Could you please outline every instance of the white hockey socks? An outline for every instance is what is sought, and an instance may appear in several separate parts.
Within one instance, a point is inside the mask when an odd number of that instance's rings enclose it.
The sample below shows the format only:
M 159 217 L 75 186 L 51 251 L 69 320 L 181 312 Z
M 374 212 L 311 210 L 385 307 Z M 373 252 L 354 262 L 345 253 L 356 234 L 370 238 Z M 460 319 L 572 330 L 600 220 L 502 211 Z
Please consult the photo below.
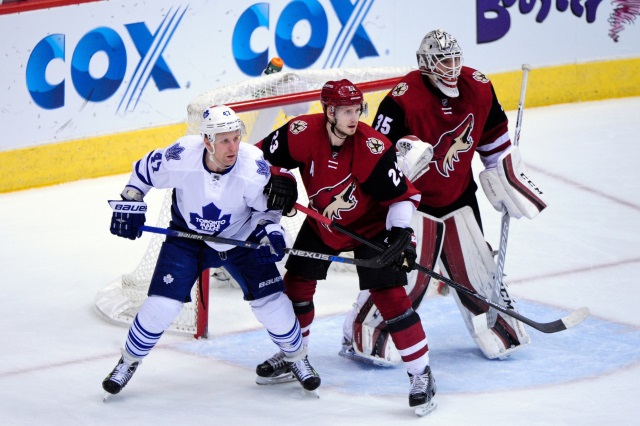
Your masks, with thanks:
M 164 332 L 178 315 L 183 305 L 181 302 L 161 296 L 149 296 L 143 303 L 130 328 L 125 346 L 125 350 L 135 358 L 142 358 L 147 355 L 159 340 Z
M 271 339 L 287 357 L 295 357 L 303 352 L 303 344 L 300 326 L 296 317 L 290 300 L 282 291 L 274 294 L 255 300 L 249 302 L 255 317 L 266 329 Z

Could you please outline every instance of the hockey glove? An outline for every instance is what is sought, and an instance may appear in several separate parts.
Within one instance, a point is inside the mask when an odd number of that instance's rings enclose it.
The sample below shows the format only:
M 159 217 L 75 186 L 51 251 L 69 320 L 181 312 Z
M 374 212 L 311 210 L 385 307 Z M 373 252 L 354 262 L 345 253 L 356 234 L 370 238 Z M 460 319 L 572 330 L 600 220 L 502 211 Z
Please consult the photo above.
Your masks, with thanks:
M 297 183 L 293 174 L 286 169 L 270 166 L 271 177 L 264 189 L 264 194 L 268 195 L 267 208 L 271 210 L 282 210 L 285 215 L 292 210 L 298 198 Z
M 256 238 L 262 245 L 255 250 L 256 258 L 257 262 L 263 264 L 274 263 L 280 261 L 284 257 L 286 245 L 284 234 L 284 229 L 279 225 L 271 223 L 264 225 L 260 225 L 257 229 Z
M 121 193 L 122 201 L 116 200 L 110 200 L 109 203 L 113 211 L 110 229 L 111 233 L 117 236 L 134 240 L 142 235 L 142 231 L 138 230 L 146 222 L 146 216 L 147 204 L 141 200 L 143 199 L 142 193 L 134 189 L 128 187 Z
M 408 228 L 392 227 L 386 240 L 388 247 L 379 257 L 378 262 L 386 266 L 391 266 L 398 271 L 408 272 L 415 269 L 417 256 L 416 249 L 416 238 L 412 229 Z

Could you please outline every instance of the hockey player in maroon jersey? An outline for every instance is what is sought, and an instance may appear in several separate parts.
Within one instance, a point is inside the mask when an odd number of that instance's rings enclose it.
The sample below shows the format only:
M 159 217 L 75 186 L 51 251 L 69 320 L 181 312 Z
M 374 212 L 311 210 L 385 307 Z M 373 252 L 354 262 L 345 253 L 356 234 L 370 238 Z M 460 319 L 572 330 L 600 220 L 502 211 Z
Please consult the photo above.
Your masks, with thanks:
M 495 262 L 482 234 L 482 224 L 476 195 L 477 185 L 473 178 L 472 163 L 474 153 L 478 153 L 485 167 L 479 178 L 492 205 L 500 212 L 505 205 L 511 217 L 533 217 L 546 206 L 539 191 L 527 179 L 517 146 L 512 146 L 508 132 L 508 121 L 489 79 L 481 72 L 463 65 L 463 52 L 455 38 L 445 31 L 435 30 L 425 35 L 417 52 L 419 69 L 404 76 L 382 101 L 375 117 L 373 126 L 395 143 L 406 135 L 412 135 L 434 146 L 429 169 L 413 182 L 422 195 L 416 218 L 426 224 L 438 217 L 445 222 L 445 234 L 440 265 L 445 275 L 490 299 L 494 289 Z M 522 323 L 508 316 L 499 315 L 494 325 L 489 328 L 486 317 L 488 305 L 455 291 L 454 296 L 471 336 L 487 358 L 503 358 L 531 342 Z M 387 354 L 376 353 L 376 348 L 358 348 L 352 332 L 368 325 L 360 322 L 370 314 L 362 310 L 375 311 L 366 294 L 360 293 L 355 310 L 345 319 L 343 351 L 357 352 L 366 363 Z M 417 309 L 427 289 L 430 278 L 416 271 L 407 290 Z M 503 284 L 498 302 L 509 308 L 517 308 Z M 385 334 L 384 324 L 376 325 L 377 332 Z M 416 231 L 419 240 L 428 238 Z M 419 264 L 428 264 L 418 257 Z
M 259 143 L 267 160 L 274 165 L 290 169 L 299 168 L 309 199 L 309 207 L 335 222 L 374 241 L 382 242 L 388 247 L 380 258 L 384 266 L 378 269 L 357 268 L 360 289 L 370 291 L 407 369 L 411 384 L 409 403 L 421 416 L 435 409 L 435 383 L 430 369 L 427 339 L 418 314 L 413 309 L 403 286 L 407 283 L 407 271 L 415 268 L 415 238 L 409 225 L 420 197 L 418 192 L 399 170 L 393 145 L 384 135 L 358 120 L 365 109 L 362 92 L 348 80 L 328 81 L 321 90 L 321 101 L 324 113 L 298 116 L 270 134 Z M 314 317 L 314 297 L 317 281 L 325 279 L 331 262 L 308 258 L 289 257 L 286 264 L 285 287 L 303 331 L 303 340 L 308 343 L 311 324 Z M 381 253 L 307 216 L 296 238 L 293 248 L 336 254 L 352 250 L 356 258 L 373 258 Z M 280 352 L 257 367 L 257 375 L 277 383 L 292 377 L 280 361 L 283 356 Z

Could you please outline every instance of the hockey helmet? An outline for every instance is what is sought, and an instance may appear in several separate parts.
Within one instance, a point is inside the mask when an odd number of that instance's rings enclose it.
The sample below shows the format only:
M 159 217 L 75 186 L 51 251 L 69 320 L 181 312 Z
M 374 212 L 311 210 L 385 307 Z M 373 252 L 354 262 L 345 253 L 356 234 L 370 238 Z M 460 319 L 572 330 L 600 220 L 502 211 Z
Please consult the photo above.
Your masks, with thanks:
M 463 62 L 463 53 L 462 49 L 455 38 L 443 30 L 439 29 L 430 32 L 424 36 L 416 53 L 419 68 L 421 72 L 429 77 L 442 93 L 449 97 L 455 97 L 459 96 L 459 91 L 457 85 L 457 79 L 460 74 Z
M 346 79 L 343 79 L 338 81 L 327 81 L 322 88 L 320 98 L 323 109 L 326 113 L 328 107 L 334 109 L 339 106 L 347 106 L 360 105 L 363 113 L 366 113 L 366 108 L 367 106 L 364 100 L 363 94 L 353 83 Z
M 215 139 L 215 134 L 229 132 L 239 130 L 244 137 L 245 133 L 245 127 L 243 122 L 232 109 L 224 105 L 217 106 L 212 106 L 204 110 L 202 114 L 200 126 L 200 133 L 202 137 L 207 136 L 212 145 Z

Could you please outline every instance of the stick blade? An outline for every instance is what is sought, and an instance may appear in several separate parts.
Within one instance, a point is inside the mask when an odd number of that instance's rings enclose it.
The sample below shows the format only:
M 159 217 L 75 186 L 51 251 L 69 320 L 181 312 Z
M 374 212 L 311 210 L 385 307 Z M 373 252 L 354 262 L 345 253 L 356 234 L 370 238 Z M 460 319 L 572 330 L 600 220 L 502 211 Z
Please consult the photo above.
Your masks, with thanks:
M 565 317 L 561 320 L 567 329 L 575 326 L 583 322 L 587 318 L 589 317 L 590 313 L 590 309 L 586 307 L 582 307 Z

